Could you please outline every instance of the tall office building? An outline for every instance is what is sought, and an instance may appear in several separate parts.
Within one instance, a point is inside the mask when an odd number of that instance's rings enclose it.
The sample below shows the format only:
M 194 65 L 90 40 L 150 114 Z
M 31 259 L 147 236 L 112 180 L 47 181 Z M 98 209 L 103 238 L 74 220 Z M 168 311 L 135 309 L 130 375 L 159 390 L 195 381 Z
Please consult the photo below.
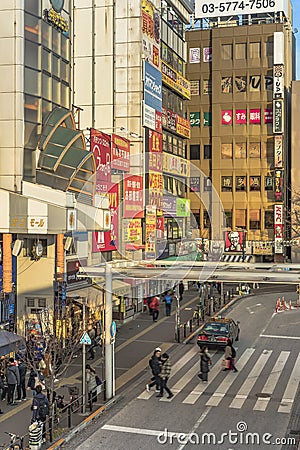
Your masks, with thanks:
M 224 232 L 224 260 L 283 261 L 290 256 L 290 247 L 285 245 L 290 236 L 290 192 L 288 188 L 290 181 L 290 98 L 291 82 L 295 75 L 294 40 L 292 25 L 292 8 L 290 2 L 266 2 L 262 10 L 260 2 L 244 2 L 227 4 L 214 0 L 208 3 L 197 0 L 195 8 L 195 16 L 187 36 L 189 61 L 187 71 L 191 86 L 192 99 L 189 103 L 189 111 L 191 127 L 190 158 L 192 165 L 190 194 L 191 208 L 198 225 L 199 237 L 211 240 L 211 207 L 205 207 L 196 191 L 204 194 L 213 188 L 217 192 L 226 217 Z M 199 186 L 197 168 L 202 170 L 202 186 Z

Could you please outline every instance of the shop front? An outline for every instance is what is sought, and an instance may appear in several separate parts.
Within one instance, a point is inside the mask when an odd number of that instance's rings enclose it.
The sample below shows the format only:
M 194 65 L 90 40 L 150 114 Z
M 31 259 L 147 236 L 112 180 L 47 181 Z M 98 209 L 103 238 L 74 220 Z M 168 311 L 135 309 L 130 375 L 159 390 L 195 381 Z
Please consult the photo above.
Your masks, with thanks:
M 133 301 L 131 290 L 131 285 L 123 281 L 119 280 L 113 280 L 112 285 L 112 291 L 113 289 L 112 295 L 113 299 L 112 308 L 113 320 L 116 320 L 120 322 L 123 322 L 130 318 L 131 318 L 135 315 L 136 311 L 134 300 Z

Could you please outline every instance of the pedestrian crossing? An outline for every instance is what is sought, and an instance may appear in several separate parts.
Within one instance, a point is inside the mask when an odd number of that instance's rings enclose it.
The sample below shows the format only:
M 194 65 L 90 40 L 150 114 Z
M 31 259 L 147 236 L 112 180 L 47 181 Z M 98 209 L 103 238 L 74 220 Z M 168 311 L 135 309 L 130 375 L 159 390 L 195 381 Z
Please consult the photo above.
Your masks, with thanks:
M 230 400 L 228 407 L 234 409 L 242 409 L 247 399 L 252 401 L 254 411 L 265 412 L 272 403 L 279 413 L 290 414 L 297 391 L 300 379 L 300 354 L 294 352 L 265 349 L 261 351 L 254 348 L 246 348 L 238 358 L 236 364 L 238 372 L 222 372 L 221 363 L 224 356 L 217 353 L 211 353 L 213 364 L 210 370 L 207 383 L 201 382 L 197 376 L 200 367 L 199 360 L 199 353 L 197 348 L 192 348 L 173 365 L 168 385 L 174 395 L 170 400 L 165 397 L 160 398 L 158 402 L 179 402 L 186 405 L 195 405 L 197 401 L 204 401 L 206 407 L 217 407 L 221 402 Z M 145 390 L 137 398 L 141 400 L 150 400 L 155 394 L 153 390 L 149 392 Z M 255 387 L 259 392 L 255 393 Z

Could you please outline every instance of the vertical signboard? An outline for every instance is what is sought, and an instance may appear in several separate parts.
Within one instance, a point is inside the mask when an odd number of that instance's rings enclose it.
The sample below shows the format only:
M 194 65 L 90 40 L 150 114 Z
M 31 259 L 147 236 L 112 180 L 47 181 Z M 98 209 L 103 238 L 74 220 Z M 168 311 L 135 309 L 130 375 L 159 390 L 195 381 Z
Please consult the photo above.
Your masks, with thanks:
M 120 170 L 125 172 L 129 172 L 130 168 L 130 141 L 123 137 L 113 134 L 112 133 L 111 157 L 112 155 L 111 163 L 111 167 L 114 169 Z
M 274 166 L 277 168 L 279 168 L 283 166 L 283 136 L 281 135 L 275 135 L 274 138 Z
M 275 200 L 280 202 L 283 201 L 283 171 L 279 169 L 276 169 L 274 172 L 275 182 L 274 180 L 275 192 Z
M 90 140 L 91 150 L 94 155 L 96 163 L 96 168 L 97 192 L 106 192 L 106 183 L 111 182 L 111 140 L 110 136 L 95 129 L 91 128 L 90 133 Z
M 279 204 L 279 205 L 274 204 L 274 240 L 275 248 L 274 250 L 275 254 L 283 254 L 283 244 L 282 246 L 283 240 L 283 205 Z
M 273 134 L 277 133 L 282 134 L 284 131 L 283 109 L 283 100 L 281 99 L 277 99 L 273 101 Z
M 99 252 L 113 251 L 117 250 L 118 246 L 118 209 L 119 203 L 118 188 L 118 184 L 111 184 L 108 188 L 109 206 L 111 218 L 111 222 L 110 231 L 93 232 L 92 250 L 94 253 Z
M 162 125 L 161 121 L 162 113 L 162 76 L 161 72 L 146 61 L 144 63 L 144 102 L 143 121 L 143 125 L 158 132 L 162 132 Z
M 151 2 L 147 0 L 142 0 L 142 19 L 143 49 L 143 53 L 145 60 L 157 67 L 161 66 L 160 65 L 160 19 L 159 12 L 156 10 Z
M 284 68 L 283 64 L 276 64 L 273 66 L 274 84 L 273 82 L 274 95 L 274 99 L 281 98 L 285 97 L 284 96 Z
M 136 175 L 132 175 L 124 178 L 124 190 L 123 213 L 123 218 L 140 218 L 144 217 L 143 204 L 143 180 L 142 176 Z
M 155 206 L 152 206 L 148 205 L 146 209 L 146 233 L 145 259 L 147 260 L 151 260 L 155 259 L 156 255 L 156 210 Z

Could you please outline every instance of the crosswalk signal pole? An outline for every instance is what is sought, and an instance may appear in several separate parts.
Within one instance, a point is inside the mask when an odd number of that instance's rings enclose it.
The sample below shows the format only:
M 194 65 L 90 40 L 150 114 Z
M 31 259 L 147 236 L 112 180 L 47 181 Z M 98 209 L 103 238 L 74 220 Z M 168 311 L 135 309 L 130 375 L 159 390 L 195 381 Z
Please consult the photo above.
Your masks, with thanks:
M 86 345 L 84 342 L 82 345 L 82 414 L 86 414 L 86 370 L 85 365 L 86 367 Z M 83 331 L 85 334 L 86 328 L 86 298 L 83 298 Z

